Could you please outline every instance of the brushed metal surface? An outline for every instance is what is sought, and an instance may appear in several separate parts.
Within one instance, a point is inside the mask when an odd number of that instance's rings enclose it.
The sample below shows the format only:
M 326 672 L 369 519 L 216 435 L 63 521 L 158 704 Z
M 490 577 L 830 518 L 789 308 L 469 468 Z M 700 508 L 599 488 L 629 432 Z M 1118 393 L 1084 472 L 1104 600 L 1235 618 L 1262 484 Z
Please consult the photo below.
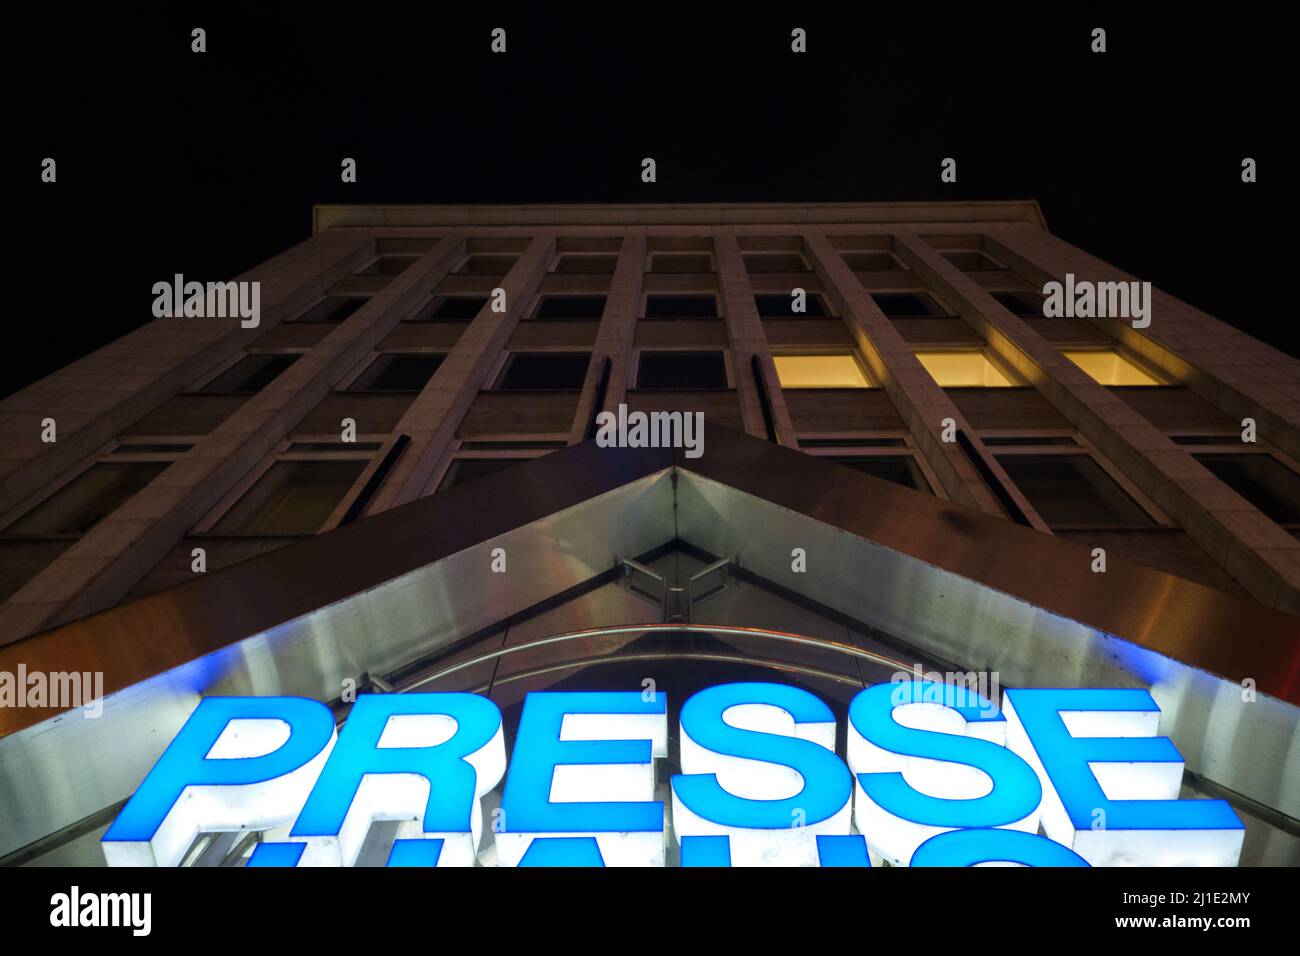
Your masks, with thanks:
M 239 640 L 237 625 L 224 621 L 231 642 L 166 670 L 106 693 L 102 715 L 92 719 L 75 710 L 17 730 L 0 740 L 0 857 L 129 796 L 203 695 L 299 695 L 324 700 L 339 698 L 345 679 L 386 672 L 464 638 L 612 568 L 621 554 L 641 554 L 673 538 L 673 506 L 670 473 L 660 470 L 513 529 L 496 533 L 490 516 L 483 516 L 478 540 L 446 556 Z M 167 617 L 174 604 L 159 600 L 143 618 L 157 629 L 142 628 L 128 646 L 138 657 L 113 673 L 146 672 L 157 666 L 151 647 L 179 655 L 188 636 L 189 617 Z M 347 587 L 360 573 L 361 551 L 344 568 L 315 565 L 311 548 L 302 560 L 282 567 L 288 589 L 304 588 L 319 574 L 324 595 L 331 585 Z M 110 617 L 128 606 L 44 635 L 40 650 L 56 649 L 72 662 L 79 647 L 97 636 L 96 619 Z M 507 573 L 489 572 L 492 548 L 506 549 Z M 259 596 L 271 598 L 276 578 L 267 578 Z M 477 491 L 495 496 L 506 490 L 495 483 Z M 74 637 L 71 647 L 57 646 L 58 637 Z M 372 518 L 343 530 L 364 529 Z M 86 662 L 76 669 L 94 669 L 98 664 Z M 111 635 L 126 636 L 117 623 Z M 250 569 L 256 560 L 230 570 Z
M 1300 818 L 1300 708 L 1280 694 L 1295 693 L 1286 669 L 1295 665 L 1296 618 L 1147 569 L 1112 562 L 1106 575 L 1091 573 L 1089 550 L 842 469 L 829 473 L 802 467 L 802 455 L 772 449 L 794 460 L 777 469 L 770 454 L 762 455 L 765 466 L 749 486 L 760 485 L 763 494 L 751 494 L 694 471 L 696 462 L 678 464 L 678 532 L 684 542 L 713 553 L 732 555 L 737 564 L 760 577 L 899 637 L 922 653 L 959 663 L 966 670 L 997 671 L 1004 686 L 1148 686 L 1163 710 L 1161 729 L 1175 740 L 1191 771 L 1290 816 Z M 724 460 L 713 474 L 755 474 L 755 462 Z M 806 549 L 808 572 L 793 572 L 790 553 L 795 546 Z M 1243 693 L 1243 678 L 1256 680 L 1254 697 Z M 704 462 L 718 450 L 706 437 Z M 1096 625 L 1108 620 L 1115 631 Z

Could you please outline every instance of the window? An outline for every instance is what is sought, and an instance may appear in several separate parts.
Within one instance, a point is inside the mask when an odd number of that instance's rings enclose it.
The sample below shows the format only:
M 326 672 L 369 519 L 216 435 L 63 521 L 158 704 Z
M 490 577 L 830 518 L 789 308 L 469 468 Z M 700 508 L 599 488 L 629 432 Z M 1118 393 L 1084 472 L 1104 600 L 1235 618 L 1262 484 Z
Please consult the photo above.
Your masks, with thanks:
M 918 351 L 915 355 L 939 386 L 946 388 L 973 387 L 1013 387 L 1020 383 L 1006 370 L 981 351 Z
M 251 394 L 260 391 L 299 358 L 299 354 L 287 353 L 249 353 L 199 389 L 201 393 Z
M 297 322 L 321 322 L 338 323 L 344 321 L 370 300 L 365 297 L 339 296 L 328 296 L 291 320 Z
M 525 458 L 482 457 L 480 458 L 460 458 L 453 460 L 443 477 L 436 490 L 441 491 L 505 469 L 531 459 Z
M 380 257 L 361 269 L 357 270 L 355 274 L 364 275 L 386 275 L 390 276 L 399 275 L 413 264 L 418 257 L 406 255 L 387 255 Z
M 872 298 L 884 314 L 889 317 L 914 317 L 943 316 L 948 314 L 933 297 L 925 293 L 872 293 Z
M 352 384 L 347 391 L 391 392 L 396 391 L 421 391 L 445 359 L 445 354 L 405 354 L 389 353 L 378 355 Z
M 1202 434 L 1167 434 L 1174 443 L 1182 445 L 1221 445 L 1230 446 L 1240 441 L 1240 433 L 1234 432 L 1216 435 Z
M 102 462 L 96 463 L 56 491 L 5 529 L 4 534 L 39 536 L 81 535 L 124 503 L 166 469 L 171 462 Z
M 1135 361 L 1117 350 L 1065 350 L 1062 354 L 1100 384 L 1107 386 L 1154 386 L 1168 383 L 1150 372 Z
M 724 389 L 728 387 L 725 359 L 722 352 L 682 352 L 644 352 L 640 354 L 637 378 L 637 389 Z
M 651 294 L 646 297 L 645 319 L 686 319 L 717 318 L 719 314 L 716 297 L 712 295 L 663 295 Z
M 1194 454 L 1195 458 L 1217 477 L 1275 522 L 1287 525 L 1300 524 L 1300 476 L 1268 453 L 1203 453 Z
M 489 300 L 483 296 L 448 296 L 435 299 L 410 321 L 451 322 L 471 322 L 487 304 Z
M 921 491 L 930 492 L 930 486 L 915 458 L 909 454 L 891 454 L 887 455 L 823 456 L 825 459 L 878 478 Z
M 1014 315 L 1022 317 L 1044 317 L 1043 298 L 1035 293 L 1023 292 L 991 292 L 992 297 Z
M 218 534 L 273 535 L 308 535 L 316 533 L 328 519 L 366 467 L 367 458 L 349 460 L 327 459 L 289 459 L 276 461 L 236 503 L 212 526 L 211 532 Z
M 355 441 L 351 442 L 335 441 L 303 441 L 290 443 L 286 449 L 288 453 L 314 453 L 345 454 L 355 458 L 357 452 L 371 452 L 378 451 L 384 443 L 377 441 Z
M 598 319 L 602 317 L 606 301 L 606 296 L 555 296 L 549 295 L 542 298 L 534 314 L 534 319 L 545 320 L 577 320 Z
M 1004 271 L 1006 268 L 981 251 L 974 250 L 941 251 L 942 256 L 959 269 L 966 272 L 995 270 Z
M 883 271 L 901 270 L 906 268 L 888 252 L 844 252 L 842 257 L 846 265 L 855 272 Z
M 1053 529 L 1074 528 L 1132 528 L 1153 526 L 1155 522 L 1091 456 L 1085 452 L 1077 454 L 1030 454 L 1014 453 L 997 455 L 998 462 L 1046 524 Z
M 656 253 L 651 256 L 650 272 L 658 274 L 679 274 L 710 273 L 714 271 L 712 257 L 709 253 L 695 253 L 691 254 L 675 253 Z
M 497 390 L 580 390 L 583 386 L 589 361 L 589 353 L 512 353 L 497 386 Z
M 799 438 L 798 443 L 801 448 L 894 447 L 904 447 L 907 443 L 903 437 L 873 437 L 849 435 L 847 436 L 822 436 Z
M 981 435 L 981 442 L 988 447 L 1025 446 L 1063 446 L 1078 447 L 1078 443 L 1072 436 L 1066 435 L 1022 434 L 1018 435 Z
M 802 254 L 794 252 L 776 253 L 750 253 L 743 256 L 745 267 L 750 274 L 802 272 L 808 271 L 809 267 Z
M 873 386 L 853 354 L 806 355 L 773 355 L 779 381 L 781 388 L 868 388 Z
M 503 275 L 508 272 L 518 258 L 514 255 L 500 254 L 475 254 L 469 256 L 458 271 L 463 274 L 494 275 Z
M 178 457 L 188 452 L 193 446 L 194 442 L 141 442 L 125 439 L 109 453 L 113 455 L 139 455 L 144 454 L 155 455 L 160 454 Z
M 793 294 L 761 294 L 755 295 L 756 308 L 761 318 L 788 318 L 825 317 L 830 314 L 822 296 L 817 293 L 806 293 L 804 300 L 805 311 L 801 312 L 792 311 L 795 301 Z
M 554 273 L 565 274 L 612 274 L 615 270 L 618 257 L 616 255 L 576 254 L 568 253 L 560 256 L 554 268 Z

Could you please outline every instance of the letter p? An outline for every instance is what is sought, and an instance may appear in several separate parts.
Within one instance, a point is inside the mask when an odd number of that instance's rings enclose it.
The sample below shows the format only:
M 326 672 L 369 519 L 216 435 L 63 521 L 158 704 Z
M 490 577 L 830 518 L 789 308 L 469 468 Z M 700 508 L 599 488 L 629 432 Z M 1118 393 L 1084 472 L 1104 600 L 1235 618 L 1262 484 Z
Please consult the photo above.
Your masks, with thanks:
M 200 703 L 101 840 L 109 866 L 175 866 L 181 862 L 197 836 L 203 832 L 268 829 L 291 822 L 313 786 L 335 741 L 335 723 L 330 709 L 313 700 L 289 697 L 208 697 Z

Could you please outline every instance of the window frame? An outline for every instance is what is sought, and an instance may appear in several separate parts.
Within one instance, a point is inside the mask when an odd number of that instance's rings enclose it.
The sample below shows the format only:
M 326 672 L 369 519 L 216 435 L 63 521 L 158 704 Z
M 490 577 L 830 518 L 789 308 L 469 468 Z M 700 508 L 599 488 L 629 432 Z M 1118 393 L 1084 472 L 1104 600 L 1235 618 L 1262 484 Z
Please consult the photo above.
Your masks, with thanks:
M 867 294 L 873 304 L 881 313 L 884 317 L 892 321 L 907 321 L 931 319 L 944 319 L 961 318 L 958 313 L 948 310 L 948 306 L 934 291 L 927 287 L 923 289 L 903 291 L 868 290 Z M 935 312 L 928 312 L 922 315 L 912 315 L 887 312 L 876 299 L 877 296 L 909 296 L 923 300 L 927 300 L 941 311 Z
M 195 538 L 278 538 L 296 540 L 334 530 L 365 484 L 370 475 L 387 454 L 397 437 L 385 433 L 381 436 L 370 434 L 357 436 L 356 444 L 379 441 L 380 448 L 348 451 L 336 434 L 291 434 L 278 441 L 274 449 L 235 483 L 185 536 Z M 211 530 L 279 461 L 347 461 L 362 460 L 366 463 L 320 528 L 306 534 L 276 534 Z M 342 446 L 338 452 L 306 451 L 289 451 L 290 445 L 307 442 L 327 443 Z
M 485 384 L 479 391 L 507 394 L 526 394 L 532 392 L 544 392 L 581 393 L 585 386 L 586 376 L 590 371 L 595 351 L 594 347 L 585 350 L 568 345 L 531 345 L 525 348 L 517 349 L 503 348 L 490 367 L 489 373 L 483 380 Z M 555 387 L 530 389 L 502 389 L 501 385 L 514 358 L 521 355 L 585 355 L 587 359 L 587 367 L 582 384 L 576 387 L 560 388 Z
M 1075 368 L 1084 372 L 1093 383 L 1105 388 L 1145 388 L 1177 386 L 1181 383 L 1174 381 L 1170 376 L 1137 354 L 1116 342 L 1112 345 L 1101 345 L 1079 346 L 1061 345 L 1056 348 L 1061 356 Z M 1080 352 L 1114 354 L 1154 380 L 1150 383 L 1144 383 L 1124 385 L 1107 385 L 1098 381 L 1084 369 L 1072 360 L 1067 353 L 1082 353 Z
M 596 293 L 592 292 L 568 293 L 542 292 L 534 295 L 530 301 L 528 307 L 524 312 L 520 321 L 549 323 L 558 322 L 573 322 L 596 323 L 603 321 L 604 315 L 608 308 L 609 292 Z M 538 315 L 546 299 L 599 299 L 603 300 L 601 315 L 593 317 L 542 318 Z
M 491 294 L 435 292 L 431 294 L 406 316 L 400 321 L 416 324 L 440 324 L 469 326 L 491 303 Z M 475 316 L 467 319 L 457 318 L 437 318 L 433 315 L 444 301 L 454 299 L 480 299 L 484 300 Z M 428 312 L 428 318 L 420 318 L 426 311 Z
M 286 372 L 300 359 L 309 353 L 309 348 L 264 348 L 248 347 L 237 352 L 229 357 L 214 369 L 194 380 L 192 384 L 181 389 L 176 395 L 181 396 L 240 396 L 251 397 L 260 393 L 261 389 L 252 392 L 234 391 L 205 391 L 209 385 L 241 362 L 250 357 L 264 355 L 293 355 L 298 358 L 270 381 L 273 382 Z
M 807 312 L 801 314 L 793 313 L 777 315 L 766 315 L 762 312 L 758 301 L 760 297 L 783 297 L 789 301 L 793 290 L 785 292 L 759 292 L 751 289 L 755 312 L 761 321 L 828 321 L 840 318 L 829 296 L 825 291 L 804 289 L 808 302 L 816 299 L 820 301 L 823 309 L 823 315 L 814 315 Z
M 0 514 L 0 529 L 7 528 L 60 492 L 99 463 L 133 464 L 165 463 L 169 465 L 186 456 L 203 436 L 141 436 L 131 435 L 126 440 L 116 437 L 68 468 L 60 475 Z M 35 541 L 80 540 L 81 534 L 65 534 L 49 535 L 10 533 L 0 530 L 0 540 L 21 541 Z M 190 443 L 190 448 L 183 451 L 157 452 L 121 453 L 119 449 L 133 445 Z
M 858 439 L 864 441 L 901 438 L 903 443 L 899 445 L 852 444 L 816 447 L 799 447 L 799 451 L 817 458 L 834 459 L 844 457 L 911 457 L 917 465 L 929 486 L 928 493 L 941 500 L 950 501 L 951 499 L 925 456 L 909 434 L 893 432 L 850 432 L 846 433 L 802 433 L 796 436 L 797 440 L 815 440 Z M 926 494 L 925 489 L 912 489 Z
M 843 390 L 864 391 L 877 390 L 883 387 L 872 374 L 864 358 L 859 353 L 858 349 L 847 346 L 836 348 L 809 346 L 782 346 L 769 352 L 775 368 L 777 356 L 808 357 L 850 356 L 867 384 L 859 387 L 851 386 L 786 386 L 781 382 L 778 369 L 775 385 L 782 390 L 789 388 L 799 391 L 826 391 Z
M 988 344 L 963 347 L 949 346 L 913 348 L 912 351 L 918 362 L 930 377 L 936 386 L 942 389 L 963 388 L 999 389 L 1008 388 L 1032 388 L 1033 386 L 1016 370 L 994 353 Z M 1008 380 L 1009 385 L 944 385 L 939 382 L 919 358 L 920 354 L 959 354 L 980 353 L 998 371 Z
M 734 370 L 730 348 L 704 348 L 688 345 L 668 345 L 670 346 L 634 347 L 630 354 L 633 373 L 630 377 L 633 384 L 628 384 L 627 391 L 710 392 L 720 393 L 737 390 Z M 640 386 L 641 360 L 643 354 L 661 354 L 674 352 L 693 354 L 722 354 L 726 386 L 671 388 Z
M 1272 458 L 1282 466 L 1300 477 L 1300 462 L 1283 452 L 1275 446 L 1262 442 L 1248 443 L 1240 441 L 1239 432 L 1235 441 L 1216 444 L 1180 444 L 1179 446 L 1195 459 L 1198 454 L 1264 455 Z M 1273 522 L 1286 531 L 1300 531 L 1300 522 Z M 1210 437 L 1219 437 L 1192 430 L 1178 430 L 1179 436 Z M 1241 494 L 1211 472 L 1212 477 L 1239 495 Z M 1197 460 L 1202 467 L 1206 467 L 1203 463 Z M 1258 511 L 1258 506 L 1251 504 Z
M 577 251 L 557 250 L 553 255 L 545 273 L 549 275 L 613 276 L 617 270 L 621 256 L 619 251 Z M 596 271 L 561 272 L 559 268 L 561 261 L 566 258 L 581 259 L 613 259 L 613 268 L 608 272 Z
M 463 447 L 468 443 L 486 440 L 479 436 L 468 439 L 455 438 L 432 473 L 430 479 L 420 493 L 420 497 L 438 493 L 442 483 L 457 462 L 466 460 L 503 459 L 517 460 L 521 462 L 545 456 L 564 448 L 531 448 L 469 449 Z M 564 441 L 567 447 L 569 434 L 549 433 L 544 435 L 534 434 L 512 434 L 486 439 L 506 443 L 515 440 L 523 442 L 552 441 Z
M 636 321 L 663 322 L 706 322 L 725 321 L 726 315 L 720 290 L 705 290 L 694 292 L 676 290 L 669 292 L 650 292 L 643 289 L 639 296 L 639 305 Z M 700 316 L 652 317 L 647 315 L 650 297 L 669 298 L 698 298 L 711 297 L 714 301 L 716 314 L 712 316 L 698 315 Z
M 1025 429 L 1021 430 L 993 429 L 978 434 L 983 445 L 983 437 L 1049 438 L 1072 437 L 1076 445 L 1028 444 L 1022 445 L 984 446 L 1006 476 L 1018 504 L 1025 510 L 1039 529 L 1049 532 L 1126 531 L 1169 529 L 1181 527 L 1114 464 L 1081 432 L 1061 429 Z M 1016 483 L 1014 477 L 1001 466 L 1000 458 L 1004 456 L 1041 457 L 1088 456 L 1130 498 L 1137 507 L 1152 519 L 1151 525 L 1136 528 L 1130 526 L 1115 525 L 1061 526 L 1053 529 L 1040 514 Z
M 646 250 L 643 270 L 646 275 L 672 275 L 676 276 L 707 275 L 716 275 L 718 271 L 718 263 L 716 250 Z M 672 257 L 706 257 L 709 261 L 709 269 L 702 271 L 697 270 L 691 271 L 654 271 L 654 259 L 659 256 Z
M 423 347 L 394 349 L 376 349 L 356 366 L 332 389 L 332 393 L 344 393 L 362 395 L 374 395 L 397 394 L 417 395 L 427 388 L 442 366 L 451 352 L 445 348 Z M 356 383 L 378 362 L 389 356 L 440 356 L 442 360 L 422 389 L 356 389 Z
M 741 255 L 741 263 L 746 276 L 755 275 L 796 275 L 814 272 L 812 261 L 807 251 L 803 248 L 782 250 L 773 249 L 763 250 L 742 250 Z M 753 270 L 749 268 L 748 258 L 767 258 L 774 259 L 779 256 L 797 256 L 804 265 L 802 269 Z

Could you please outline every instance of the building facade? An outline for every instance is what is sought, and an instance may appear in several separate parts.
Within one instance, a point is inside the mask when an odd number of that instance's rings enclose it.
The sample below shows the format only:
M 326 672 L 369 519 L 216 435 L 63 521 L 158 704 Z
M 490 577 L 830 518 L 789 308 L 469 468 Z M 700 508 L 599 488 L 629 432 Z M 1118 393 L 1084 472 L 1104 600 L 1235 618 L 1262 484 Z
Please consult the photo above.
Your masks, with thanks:
M 1295 737 L 1300 591 L 1300 363 L 1052 236 L 1034 202 L 655 206 L 318 206 L 311 238 L 237 279 L 261 284 L 258 319 L 163 317 L 5 400 L 0 410 L 6 441 L 0 466 L 0 664 L 104 670 L 114 718 L 41 752 L 30 736 L 61 708 L 8 712 L 0 754 L 14 768 L 4 846 L 12 861 L 93 861 L 88 846 L 159 753 L 143 742 L 101 788 L 45 806 L 49 792 L 78 789 L 57 767 L 116 726 L 176 727 L 200 696 L 231 688 L 300 693 L 345 708 L 344 680 L 375 690 L 497 688 L 508 715 L 527 692 L 593 667 L 638 687 L 648 659 L 679 688 L 725 673 L 792 669 L 841 708 L 847 691 L 911 667 L 1000 673 L 1002 681 L 1150 687 L 1203 794 L 1225 794 L 1248 820 L 1243 862 L 1296 863 L 1300 763 Z M 598 446 L 600 412 L 701 412 L 703 451 Z M 1226 705 L 1252 739 L 1195 731 Z M 195 846 L 191 863 L 248 851 L 231 840 Z M 1247 685 L 1259 707 L 1222 703 Z

